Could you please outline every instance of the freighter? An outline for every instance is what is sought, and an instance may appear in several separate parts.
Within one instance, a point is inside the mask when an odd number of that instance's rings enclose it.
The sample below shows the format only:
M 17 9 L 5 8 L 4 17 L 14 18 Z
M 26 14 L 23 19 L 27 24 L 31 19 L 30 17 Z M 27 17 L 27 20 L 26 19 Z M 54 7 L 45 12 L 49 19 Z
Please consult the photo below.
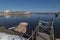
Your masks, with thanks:
M 0 12 L 0 16 L 4 16 L 11 15 L 29 15 L 30 13 L 31 12 L 25 11 L 21 11 L 23 12 L 17 11 L 13 11 L 5 10 L 2 12 Z

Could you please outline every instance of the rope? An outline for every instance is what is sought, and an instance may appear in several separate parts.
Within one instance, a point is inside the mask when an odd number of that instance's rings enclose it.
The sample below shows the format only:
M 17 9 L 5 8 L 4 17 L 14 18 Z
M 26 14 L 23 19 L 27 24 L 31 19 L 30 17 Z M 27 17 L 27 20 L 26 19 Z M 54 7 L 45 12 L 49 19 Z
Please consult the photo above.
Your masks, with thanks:
M 49 23 L 51 22 L 47 22 L 40 20 L 40 22 L 45 23 Z

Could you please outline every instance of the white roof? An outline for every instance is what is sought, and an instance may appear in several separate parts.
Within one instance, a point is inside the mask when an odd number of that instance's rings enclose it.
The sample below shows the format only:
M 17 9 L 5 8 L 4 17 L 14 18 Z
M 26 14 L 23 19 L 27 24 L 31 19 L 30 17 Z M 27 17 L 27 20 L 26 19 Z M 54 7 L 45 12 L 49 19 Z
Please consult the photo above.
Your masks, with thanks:
M 11 12 L 8 10 L 4 10 L 4 12 Z

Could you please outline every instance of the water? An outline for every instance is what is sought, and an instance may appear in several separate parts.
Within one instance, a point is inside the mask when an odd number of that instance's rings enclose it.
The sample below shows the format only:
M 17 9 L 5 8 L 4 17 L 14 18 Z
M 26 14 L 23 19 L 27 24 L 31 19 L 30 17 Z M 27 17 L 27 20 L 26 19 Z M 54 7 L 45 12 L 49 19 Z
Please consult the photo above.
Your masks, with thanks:
M 38 24 L 39 18 L 39 16 L 41 20 L 48 21 L 50 22 L 52 18 L 53 16 L 54 18 L 54 14 L 31 14 L 28 16 L 21 15 L 19 16 L 12 16 L 8 18 L 4 17 L 0 17 L 0 26 L 3 26 L 7 28 L 11 27 L 16 26 L 21 22 L 27 22 L 28 24 L 27 29 L 30 33 L 30 31 L 35 29 L 35 28 Z M 54 27 L 55 33 L 55 37 L 60 37 L 60 31 L 59 33 L 60 29 L 60 13 L 59 16 L 55 18 Z

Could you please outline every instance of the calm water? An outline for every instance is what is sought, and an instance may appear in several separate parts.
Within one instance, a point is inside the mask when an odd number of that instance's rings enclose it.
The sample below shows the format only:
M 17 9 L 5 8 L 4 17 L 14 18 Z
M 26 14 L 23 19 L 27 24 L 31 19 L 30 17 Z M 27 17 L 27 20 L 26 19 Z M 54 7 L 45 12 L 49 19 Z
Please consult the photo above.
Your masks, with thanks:
M 39 16 L 41 20 L 47 21 L 51 21 L 51 18 L 54 17 L 54 14 L 31 14 L 28 16 L 23 16 L 25 15 L 17 16 L 13 16 L 8 18 L 4 17 L 0 17 L 0 26 L 3 26 L 7 28 L 11 27 L 16 26 L 21 22 L 28 22 L 28 26 L 27 29 L 29 31 L 34 30 L 38 23 L 39 18 Z M 60 13 L 59 16 L 55 18 L 54 27 L 55 33 L 55 37 L 60 37 L 60 31 L 59 33 L 60 29 Z

